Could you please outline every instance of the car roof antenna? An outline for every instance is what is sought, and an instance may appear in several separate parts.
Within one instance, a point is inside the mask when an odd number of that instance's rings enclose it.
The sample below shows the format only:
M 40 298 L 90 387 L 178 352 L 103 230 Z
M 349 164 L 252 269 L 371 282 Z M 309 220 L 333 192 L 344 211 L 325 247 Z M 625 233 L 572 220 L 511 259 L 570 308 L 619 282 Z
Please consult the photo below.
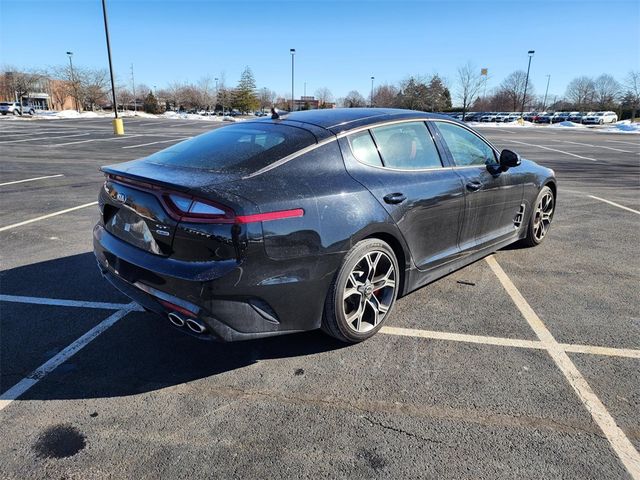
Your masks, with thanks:
M 271 110 L 271 119 L 277 120 L 275 119 L 280 119 L 280 116 L 275 108 L 272 107 Z

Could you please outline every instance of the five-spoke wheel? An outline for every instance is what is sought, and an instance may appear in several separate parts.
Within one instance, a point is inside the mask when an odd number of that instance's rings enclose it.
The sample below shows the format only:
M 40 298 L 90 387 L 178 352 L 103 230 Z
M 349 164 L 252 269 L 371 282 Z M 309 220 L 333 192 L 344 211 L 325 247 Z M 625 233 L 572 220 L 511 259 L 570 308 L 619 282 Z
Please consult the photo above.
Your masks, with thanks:
M 547 185 L 541 189 L 534 205 L 526 236 L 523 240 L 524 244 L 530 246 L 535 246 L 541 243 L 549 230 L 553 218 L 555 207 L 555 198 L 551 189 Z
M 399 278 L 398 264 L 394 252 L 388 244 L 378 239 L 366 239 L 355 245 L 347 255 L 330 289 L 325 306 L 322 326 L 325 331 L 335 337 L 348 342 L 358 342 L 368 338 L 378 331 L 384 321 L 388 316 L 398 294 Z

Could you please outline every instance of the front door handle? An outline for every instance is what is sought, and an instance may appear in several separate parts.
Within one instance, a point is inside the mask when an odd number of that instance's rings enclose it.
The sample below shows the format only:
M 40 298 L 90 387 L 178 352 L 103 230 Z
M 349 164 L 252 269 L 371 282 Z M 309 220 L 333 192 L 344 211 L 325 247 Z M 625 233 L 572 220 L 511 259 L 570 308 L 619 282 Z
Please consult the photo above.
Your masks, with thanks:
M 402 193 L 396 192 L 397 193 L 392 193 L 388 194 L 383 197 L 385 202 L 389 204 L 397 204 L 401 203 L 406 200 L 406 196 Z
M 466 184 L 466 188 L 471 191 L 477 191 L 481 189 L 482 187 L 482 183 L 478 181 L 471 181 Z

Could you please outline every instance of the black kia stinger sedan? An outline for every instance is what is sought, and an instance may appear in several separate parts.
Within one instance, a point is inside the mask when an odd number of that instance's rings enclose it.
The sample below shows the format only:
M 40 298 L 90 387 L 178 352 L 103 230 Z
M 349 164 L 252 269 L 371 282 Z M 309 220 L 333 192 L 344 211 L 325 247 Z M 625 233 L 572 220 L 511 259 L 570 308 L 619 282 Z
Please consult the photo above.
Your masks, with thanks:
M 388 319 L 397 298 L 516 241 L 533 247 L 543 241 L 553 219 L 557 190 L 554 172 L 505 149 L 501 153 L 477 132 L 451 117 L 404 110 L 355 108 L 298 112 L 224 126 L 138 160 L 103 167 L 106 178 L 99 195 L 100 219 L 93 232 L 95 254 L 102 273 L 120 290 L 146 309 L 162 315 L 181 330 L 201 338 L 233 341 L 321 328 L 344 342 L 359 342 L 375 334 Z

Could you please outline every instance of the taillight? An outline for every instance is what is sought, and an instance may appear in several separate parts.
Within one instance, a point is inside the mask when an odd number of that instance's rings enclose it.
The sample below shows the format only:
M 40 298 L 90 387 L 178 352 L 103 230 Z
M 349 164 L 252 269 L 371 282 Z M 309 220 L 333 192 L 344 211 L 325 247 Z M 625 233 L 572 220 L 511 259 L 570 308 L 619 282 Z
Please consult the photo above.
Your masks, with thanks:
M 200 223 L 235 223 L 236 216 L 232 210 L 210 201 L 186 196 L 174 193 L 163 193 L 161 196 L 163 202 L 169 211 L 178 220 Z
M 236 215 L 232 209 L 207 199 L 203 199 L 176 192 L 169 191 L 158 185 L 139 181 L 116 175 L 107 174 L 107 180 L 126 184 L 152 193 L 158 197 L 169 215 L 177 221 L 182 221 L 194 223 L 214 223 L 243 224 L 270 221 L 304 216 L 304 210 L 300 208 L 245 215 Z

